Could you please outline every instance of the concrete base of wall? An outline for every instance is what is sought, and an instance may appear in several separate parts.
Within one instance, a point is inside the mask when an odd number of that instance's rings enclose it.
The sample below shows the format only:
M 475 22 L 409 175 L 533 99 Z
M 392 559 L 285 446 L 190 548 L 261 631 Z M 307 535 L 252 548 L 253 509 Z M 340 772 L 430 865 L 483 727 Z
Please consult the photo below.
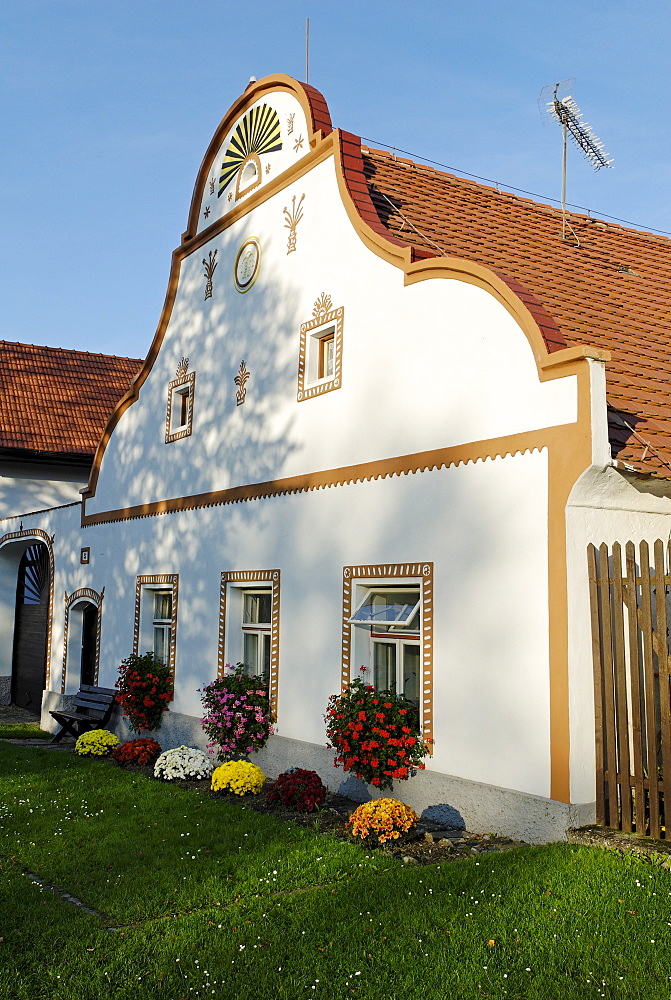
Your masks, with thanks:
M 584 826 L 595 822 L 595 803 L 567 804 L 513 790 L 425 770 L 407 781 L 395 782 L 392 790 L 383 793 L 333 766 L 333 753 L 322 746 L 275 735 L 253 759 L 270 778 L 291 767 L 298 766 L 316 771 L 330 790 L 359 802 L 386 795 L 400 799 L 420 814 L 449 826 L 460 826 L 473 833 L 491 833 L 537 844 L 566 839 L 568 829 Z M 165 713 L 160 730 L 148 734 L 167 749 L 182 745 L 205 748 L 206 741 L 198 718 L 170 711 Z M 44 692 L 41 727 L 53 732 L 58 727 L 48 711 L 66 705 L 72 699 L 53 692 Z M 116 709 L 108 728 L 115 732 L 122 742 L 140 735 L 131 731 L 125 718 Z
M 12 679 L 11 676 L 0 676 L 0 705 L 11 705 L 11 683 Z

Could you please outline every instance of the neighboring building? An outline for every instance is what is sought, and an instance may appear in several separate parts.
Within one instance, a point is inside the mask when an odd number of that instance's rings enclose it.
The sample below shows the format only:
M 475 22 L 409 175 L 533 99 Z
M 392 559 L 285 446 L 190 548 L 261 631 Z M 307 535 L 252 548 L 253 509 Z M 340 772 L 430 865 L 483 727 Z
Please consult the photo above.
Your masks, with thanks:
M 175 697 L 158 736 L 165 745 L 201 741 L 199 689 L 229 662 L 243 661 L 268 677 L 278 732 L 259 759 L 269 773 L 302 764 L 355 795 L 355 783 L 333 770 L 322 721 L 328 697 L 364 665 L 372 683 L 393 685 L 419 704 L 424 734 L 435 740 L 427 770 L 396 789 L 405 801 L 477 827 L 541 841 L 562 835 L 567 826 L 593 819 L 602 775 L 595 764 L 595 710 L 587 551 L 589 543 L 669 538 L 671 414 L 666 388 L 671 370 L 668 306 L 671 242 L 573 214 L 565 241 L 559 211 L 365 147 L 351 134 L 332 129 L 325 101 L 314 89 L 281 75 L 251 84 L 222 121 L 202 162 L 181 247 L 175 251 L 164 310 L 145 364 L 102 433 L 82 505 L 28 514 L 0 525 L 0 579 L 7 595 L 16 589 L 16 554 L 38 543 L 48 558 L 52 594 L 47 631 L 47 677 L 42 714 L 80 687 L 86 606 L 97 608 L 89 673 L 102 684 L 114 684 L 118 662 L 132 650 L 155 649 L 175 670 Z M 7 599 L 1 627 L 11 650 L 15 611 Z M 395 608 L 393 627 L 375 627 L 376 609 Z M 0 673 L 13 673 L 8 654 Z
M 88 481 L 96 446 L 110 416 L 141 367 L 141 360 L 0 341 L 0 512 L 5 522 L 5 534 L 13 534 L 12 514 L 22 530 L 22 514 L 70 505 L 81 507 L 80 493 Z M 3 572 L 0 576 L 0 624 L 3 650 L 0 671 L 0 703 L 14 702 L 39 714 L 45 681 L 45 658 L 52 577 L 47 546 L 35 540 L 4 544 L 2 552 Z

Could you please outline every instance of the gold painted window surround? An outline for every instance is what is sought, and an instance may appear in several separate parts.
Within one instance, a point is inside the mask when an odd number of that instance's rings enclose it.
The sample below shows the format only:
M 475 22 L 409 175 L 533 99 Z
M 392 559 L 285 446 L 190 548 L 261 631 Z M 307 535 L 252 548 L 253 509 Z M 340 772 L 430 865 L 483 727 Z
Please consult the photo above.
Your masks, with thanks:
M 149 600 L 153 602 L 153 594 L 159 590 L 170 590 L 172 599 L 171 631 L 169 649 L 169 667 L 174 683 L 177 625 L 178 595 L 179 574 L 173 574 L 138 575 L 136 582 L 133 647 L 133 654 L 139 655 L 146 650 L 139 651 L 141 624 L 141 615 L 143 608 L 143 601 Z
M 342 386 L 342 367 L 344 312 L 344 307 L 333 308 L 330 295 L 323 293 L 314 303 L 312 319 L 302 324 L 300 328 L 297 399 L 299 402 L 338 389 Z M 325 343 L 332 339 L 333 343 L 331 359 L 331 372 L 323 373 Z
M 169 382 L 166 417 L 165 444 L 190 436 L 192 432 L 194 398 L 196 373 L 193 371 L 187 374 L 188 364 L 188 359 L 182 359 L 175 378 Z
M 271 712 L 277 720 L 278 702 L 279 651 L 280 569 L 264 570 L 225 571 L 221 573 L 218 650 L 218 676 L 223 677 L 225 672 L 226 656 L 227 605 L 229 599 L 231 586 L 244 590 L 246 585 L 251 588 L 265 585 L 271 592 L 271 612 L 269 696 Z M 228 622 L 229 629 L 235 628 L 235 623 Z
M 373 587 L 389 583 L 411 583 L 420 587 L 421 603 L 421 623 L 420 644 L 421 666 L 420 715 L 422 734 L 426 740 L 433 738 L 433 563 L 373 564 L 343 567 L 342 648 L 341 686 L 344 691 L 350 683 L 353 665 L 351 661 L 353 643 L 351 618 L 356 608 L 355 589 L 358 584 Z

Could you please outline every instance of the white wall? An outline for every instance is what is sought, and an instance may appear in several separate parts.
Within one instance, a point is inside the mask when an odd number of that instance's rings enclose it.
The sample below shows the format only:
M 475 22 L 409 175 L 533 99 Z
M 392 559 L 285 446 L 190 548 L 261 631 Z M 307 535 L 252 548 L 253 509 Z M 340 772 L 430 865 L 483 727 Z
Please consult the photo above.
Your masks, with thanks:
M 529 344 L 505 309 L 488 292 L 455 280 L 424 281 L 404 288 L 402 272 L 368 251 L 352 228 L 338 195 L 333 163 L 329 159 L 183 261 L 178 294 L 161 351 L 137 401 L 123 415 L 105 451 L 96 496 L 86 504 L 88 513 L 349 465 L 576 421 L 575 375 L 540 384 Z M 296 398 L 300 323 L 311 320 L 314 302 L 325 291 L 335 307 L 344 306 L 343 388 L 299 403 Z M 196 380 L 192 436 L 165 445 L 167 387 L 182 356 L 188 357 Z M 262 240 L 263 254 L 260 277 L 245 295 L 234 289 L 232 278 L 234 258 L 243 240 L 252 234 Z M 293 193 L 305 193 L 305 216 L 297 229 L 297 251 L 288 255 L 282 208 Z M 212 299 L 204 300 L 203 256 L 215 245 L 219 252 Z M 251 372 L 245 404 L 236 406 L 234 377 L 243 358 Z

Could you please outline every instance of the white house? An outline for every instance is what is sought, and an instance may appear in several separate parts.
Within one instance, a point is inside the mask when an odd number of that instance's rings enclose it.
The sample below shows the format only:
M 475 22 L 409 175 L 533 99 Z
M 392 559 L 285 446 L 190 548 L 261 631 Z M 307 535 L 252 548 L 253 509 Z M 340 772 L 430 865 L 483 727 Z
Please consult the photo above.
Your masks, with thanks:
M 328 698 L 365 665 L 369 682 L 403 692 L 419 704 L 423 733 L 435 741 L 425 771 L 394 789 L 403 801 L 479 828 L 542 842 L 594 817 L 596 793 L 594 672 L 586 548 L 592 543 L 668 538 L 671 417 L 666 388 L 670 372 L 668 312 L 669 240 L 575 215 L 565 241 L 559 211 L 361 146 L 357 137 L 332 128 L 326 103 L 315 89 L 279 75 L 250 84 L 218 127 L 199 170 L 185 233 L 173 256 L 166 303 L 145 363 L 102 433 L 81 503 L 18 511 L 0 524 L 3 649 L 13 649 L 18 554 L 35 545 L 45 554 L 51 586 L 43 715 L 80 686 L 85 606 L 96 607 L 95 678 L 113 686 L 118 664 L 129 652 L 155 648 L 174 669 L 175 695 L 158 736 L 165 746 L 202 741 L 199 690 L 229 663 L 244 661 L 268 676 L 277 731 L 258 761 L 270 775 L 293 765 L 312 767 L 353 796 L 368 793 L 332 766 L 323 717 Z M 396 624 L 387 630 L 373 628 L 367 606 L 396 607 Z M 0 670 L 13 674 L 8 652 Z

